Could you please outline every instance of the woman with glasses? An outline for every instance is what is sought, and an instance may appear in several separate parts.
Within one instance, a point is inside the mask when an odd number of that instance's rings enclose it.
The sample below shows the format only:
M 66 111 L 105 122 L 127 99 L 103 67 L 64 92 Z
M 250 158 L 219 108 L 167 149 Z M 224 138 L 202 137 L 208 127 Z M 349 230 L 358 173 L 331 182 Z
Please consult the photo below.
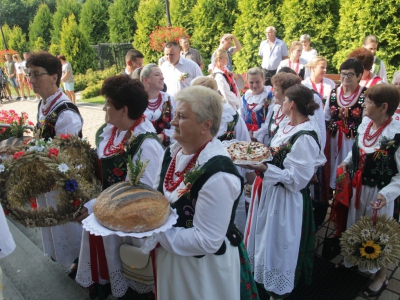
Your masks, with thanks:
M 368 88 L 375 85 L 375 84 L 379 84 L 383 83 L 383 80 L 377 75 L 370 71 L 374 62 L 374 56 L 370 51 L 365 48 L 358 48 L 350 53 L 347 58 L 355 58 L 359 60 L 362 64 L 363 66 L 363 70 L 361 79 L 359 84 L 363 87 Z
M 38 105 L 37 126 L 40 138 L 48 139 L 61 134 L 77 134 L 82 138 L 82 130 L 83 120 L 78 109 L 59 88 L 62 69 L 60 60 L 56 57 L 46 52 L 38 52 L 31 55 L 26 64 L 29 70 L 28 75 L 35 93 L 39 94 L 42 98 Z M 65 266 L 69 266 L 79 254 L 81 240 L 82 228 L 78 223 L 71 222 L 60 226 L 46 227 L 41 229 L 45 254 Z M 57 194 L 50 192 L 38 198 L 38 206 L 45 207 L 54 205 L 57 200 Z
M 360 61 L 355 58 L 350 58 L 341 64 L 340 69 L 341 84 L 339 87 L 332 89 L 330 96 L 325 106 L 325 119 L 327 122 L 327 140 L 325 154 L 330 164 L 325 164 L 325 172 L 326 180 L 329 180 L 329 187 L 334 190 L 336 186 L 336 170 L 338 166 L 345 158 L 351 149 L 357 134 L 357 129 L 362 120 L 363 114 L 363 109 L 362 105 L 364 101 L 366 88 L 359 85 L 364 69 Z

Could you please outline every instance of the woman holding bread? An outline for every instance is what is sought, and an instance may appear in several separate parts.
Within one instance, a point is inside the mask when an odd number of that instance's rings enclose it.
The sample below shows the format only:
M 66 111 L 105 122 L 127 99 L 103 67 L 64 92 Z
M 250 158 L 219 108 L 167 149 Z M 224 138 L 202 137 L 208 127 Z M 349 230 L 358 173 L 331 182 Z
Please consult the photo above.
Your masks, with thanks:
M 127 75 L 119 75 L 107 78 L 104 82 L 100 92 L 105 98 L 105 105 L 103 109 L 106 113 L 105 118 L 106 123 L 98 131 L 96 135 L 97 152 L 99 160 L 99 175 L 104 189 L 120 181 L 126 180 L 128 154 L 135 161 L 141 149 L 141 161 L 150 160 L 141 179 L 142 183 L 152 186 L 164 151 L 151 122 L 145 118 L 144 113 L 148 104 L 148 95 L 140 81 L 132 79 Z M 112 294 L 117 297 L 122 297 L 126 294 L 135 299 L 154 299 L 153 286 L 148 286 L 129 280 L 122 276 L 122 270 L 119 249 L 121 243 L 129 243 L 139 247 L 138 240 L 127 238 L 123 241 L 116 235 L 110 235 L 105 237 L 95 236 L 84 230 L 82 238 L 82 242 L 76 281 L 84 287 L 95 286 L 96 288 L 90 290 L 98 291 L 98 298 L 102 299 L 108 297 L 103 285 L 110 281 Z M 93 257 L 93 242 L 99 247 L 99 239 L 104 248 L 105 256 L 97 256 L 99 263 L 91 261 Z M 91 213 L 94 200 L 85 205 Z M 76 220 L 81 221 L 87 215 L 87 211 L 81 211 L 82 216 Z
M 222 111 L 221 95 L 211 89 L 201 86 L 191 86 L 179 92 L 175 98 L 176 106 L 175 115 L 171 123 L 174 128 L 173 138 L 177 141 L 166 149 L 160 171 L 154 186 L 168 198 L 172 208 L 176 209 L 179 217 L 175 226 L 160 235 L 152 242 L 161 244 L 156 249 L 156 289 L 158 299 L 240 299 L 243 292 L 258 298 L 251 273 L 243 268 L 248 266 L 240 232 L 234 224 L 235 211 L 243 188 L 243 180 L 222 144 L 216 137 L 220 126 Z M 246 284 L 250 288 L 246 291 Z M 247 280 L 242 278 L 247 275 Z
M 313 210 L 308 185 L 315 172 L 317 166 L 323 164 L 325 160 L 314 125 L 310 122 L 310 117 L 319 106 L 314 100 L 312 91 L 303 85 L 297 84 L 285 90 L 282 106 L 282 113 L 289 117 L 289 122 L 279 127 L 278 131 L 270 142 L 273 158 L 271 163 L 245 166 L 248 168 L 258 170 L 263 178 L 261 195 L 260 200 L 251 202 L 245 233 L 245 244 L 248 250 L 255 281 L 263 285 L 268 294 L 275 299 L 285 298 L 291 293 L 301 276 L 310 284 L 315 244 L 315 232 L 313 216 Z

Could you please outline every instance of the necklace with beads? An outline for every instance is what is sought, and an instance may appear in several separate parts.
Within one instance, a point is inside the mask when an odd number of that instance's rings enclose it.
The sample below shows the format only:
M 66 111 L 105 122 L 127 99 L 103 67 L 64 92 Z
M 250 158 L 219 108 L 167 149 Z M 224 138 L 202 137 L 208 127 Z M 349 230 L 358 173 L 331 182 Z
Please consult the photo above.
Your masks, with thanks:
M 289 58 L 289 68 L 293 69 L 296 73 L 296 74 L 300 73 L 298 72 L 299 70 L 300 62 L 299 60 L 297 61 L 295 69 L 294 69 L 291 67 L 292 63 Z M 293 64 L 295 64 L 294 62 Z
M 351 104 L 358 94 L 359 90 L 360 90 L 360 86 L 358 85 L 357 89 L 350 95 L 349 96 L 345 96 L 344 93 L 343 86 L 341 87 L 340 92 L 338 99 L 342 107 L 347 107 Z
M 46 110 L 45 108 L 44 110 L 42 106 L 42 110 L 43 115 L 47 115 L 50 110 L 51 110 L 53 106 L 62 95 L 61 91 L 52 101 L 49 105 L 49 106 Z
M 181 148 L 179 149 L 177 153 L 174 157 L 169 167 L 165 177 L 164 186 L 167 191 L 171 192 L 175 190 L 180 184 L 184 179 L 184 175 L 185 175 L 195 166 L 197 159 L 201 152 L 206 146 L 209 142 L 208 140 L 208 142 L 204 144 L 201 148 L 199 148 L 192 158 L 190 160 L 184 169 L 180 172 L 175 172 L 176 164 L 176 157 Z M 178 177 L 176 181 L 173 180 L 173 176 L 174 174 Z
M 104 156 L 111 156 L 115 154 L 122 154 L 124 151 L 124 144 L 133 130 L 146 118 L 143 114 L 142 116 L 137 119 L 133 126 L 129 128 L 123 139 L 118 145 L 114 145 L 114 141 L 116 134 L 118 128 L 115 125 L 112 130 L 111 135 L 103 151 Z
M 284 118 L 285 116 L 282 112 L 282 106 L 278 109 L 276 117 L 274 120 L 274 124 L 277 126 L 279 125 Z M 281 115 L 278 114 L 281 113 Z
M 152 104 L 149 100 L 148 106 L 147 108 L 154 111 L 158 108 L 159 108 L 160 105 L 162 101 L 162 96 L 160 92 L 157 98 L 157 101 L 153 103 Z
M 292 126 L 291 130 L 290 128 L 286 133 L 285 130 L 287 126 L 285 126 L 282 130 L 282 131 L 284 134 L 288 134 L 290 132 L 296 127 L 301 124 L 305 123 L 305 122 L 309 121 L 309 118 L 306 118 L 305 120 L 298 124 L 294 126 L 291 125 L 291 122 L 290 122 L 286 125 Z
M 372 119 L 367 126 L 366 130 L 363 137 L 363 145 L 366 147 L 370 147 L 376 143 L 379 137 L 385 128 L 389 125 L 392 120 L 392 118 L 388 118 L 386 122 L 381 125 L 373 134 L 370 134 L 370 131 L 372 127 L 373 123 Z

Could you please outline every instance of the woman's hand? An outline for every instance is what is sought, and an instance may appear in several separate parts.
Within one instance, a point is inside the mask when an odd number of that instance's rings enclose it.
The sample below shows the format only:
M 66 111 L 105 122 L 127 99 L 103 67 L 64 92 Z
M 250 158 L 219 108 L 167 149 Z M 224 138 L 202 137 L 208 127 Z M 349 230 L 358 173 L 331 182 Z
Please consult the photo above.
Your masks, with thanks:
M 88 211 L 89 210 L 85 207 L 82 207 L 80 211 L 79 210 L 79 214 L 75 219 L 71 220 L 74 222 L 81 223 L 82 221 L 83 220 L 89 216 Z
M 386 199 L 382 194 L 378 193 L 376 202 L 370 202 L 370 203 L 374 209 L 380 210 L 382 207 L 386 206 Z
M 338 167 L 338 168 L 342 167 L 343 171 L 346 172 L 347 172 L 348 168 L 348 164 L 346 162 L 342 162 Z
M 254 132 L 253 131 L 249 131 L 249 134 L 252 142 L 258 142 L 258 141 L 254 136 Z
M 263 172 L 263 173 L 267 171 L 268 167 L 266 164 L 260 163 L 262 164 L 246 165 L 237 165 L 243 168 L 257 171 Z
M 161 143 L 165 142 L 164 141 L 164 135 L 162 134 L 157 134 L 158 137 Z

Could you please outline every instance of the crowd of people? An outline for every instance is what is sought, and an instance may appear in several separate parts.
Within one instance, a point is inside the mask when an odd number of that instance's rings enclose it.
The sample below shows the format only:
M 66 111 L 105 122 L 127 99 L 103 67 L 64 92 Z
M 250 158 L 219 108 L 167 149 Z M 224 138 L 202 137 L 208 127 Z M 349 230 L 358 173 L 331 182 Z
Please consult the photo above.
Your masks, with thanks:
M 124 238 L 114 235 L 103 237 L 93 235 L 81 228 L 80 222 L 91 214 L 95 199 L 87 203 L 78 217 L 66 225 L 42 228 L 45 253 L 61 264 L 68 265 L 77 257 L 69 275 L 83 286 L 90 287 L 91 298 L 105 299 L 109 292 L 121 299 L 258 299 L 258 292 L 267 293 L 275 300 L 288 297 L 301 278 L 310 285 L 315 247 L 315 227 L 311 196 L 327 202 L 335 195 L 337 167 L 354 174 L 353 193 L 347 218 L 348 227 L 375 210 L 398 219 L 395 208 L 399 204 L 400 173 L 400 125 L 399 121 L 400 71 L 393 75 L 393 84 L 388 84 L 384 62 L 374 56 L 379 41 L 373 36 L 366 37 L 363 46 L 354 50 L 340 66 L 340 84 L 325 77 L 329 62 L 311 47 L 311 37 L 306 34 L 291 43 L 288 51 L 286 44 L 276 37 L 276 29 L 271 26 L 266 28 L 266 40 L 261 42 L 258 54 L 262 57 L 262 67 L 250 66 L 246 75 L 249 89 L 241 96 L 233 72 L 232 55 L 241 50 L 241 44 L 233 34 L 223 34 L 218 49 L 213 53 L 209 76 L 202 76 L 203 61 L 199 52 L 191 47 L 187 38 L 167 43 L 158 64 L 151 63 L 143 66 L 144 55 L 135 49 L 126 54 L 126 67 L 122 74 L 104 80 L 101 92 L 105 99 L 105 123 L 96 134 L 96 149 L 99 161 L 101 182 L 103 189 L 126 179 L 128 155 L 135 162 L 139 152 L 149 163 L 141 181 L 163 193 L 178 214 L 177 225 L 153 237 L 151 246 L 145 239 Z M 82 135 L 82 120 L 75 101 L 71 66 L 61 54 L 57 58 L 45 52 L 28 54 L 25 66 L 18 74 L 19 57 L 4 67 L 14 89 L 25 87 L 29 96 L 29 86 L 43 99 L 39 104 L 37 126 L 41 137 L 47 139 L 63 133 Z M 121 243 L 139 247 L 144 244 L 152 252 L 154 268 L 154 286 L 124 277 L 119 250 Z M 272 160 L 261 164 L 234 165 L 221 141 L 257 141 L 270 147 Z M 378 296 L 387 287 L 386 269 L 382 267 L 365 291 L 366 296 Z M 203 170 L 186 195 L 178 192 L 186 187 L 184 178 L 196 164 Z M 56 200 L 53 192 L 38 197 L 38 206 L 49 206 Z M 384 155 L 376 155 L 385 143 L 392 146 Z M 6 236 L 5 241 L 10 252 L 14 246 L 11 237 Z M 252 185 L 250 197 L 243 193 L 244 185 Z M 113 167 L 122 166 L 123 174 L 114 174 Z M 322 190 L 311 189 L 313 183 L 319 183 Z M 65 94 L 59 89 L 61 80 L 64 84 Z M 381 180 L 375 180 L 378 173 Z

